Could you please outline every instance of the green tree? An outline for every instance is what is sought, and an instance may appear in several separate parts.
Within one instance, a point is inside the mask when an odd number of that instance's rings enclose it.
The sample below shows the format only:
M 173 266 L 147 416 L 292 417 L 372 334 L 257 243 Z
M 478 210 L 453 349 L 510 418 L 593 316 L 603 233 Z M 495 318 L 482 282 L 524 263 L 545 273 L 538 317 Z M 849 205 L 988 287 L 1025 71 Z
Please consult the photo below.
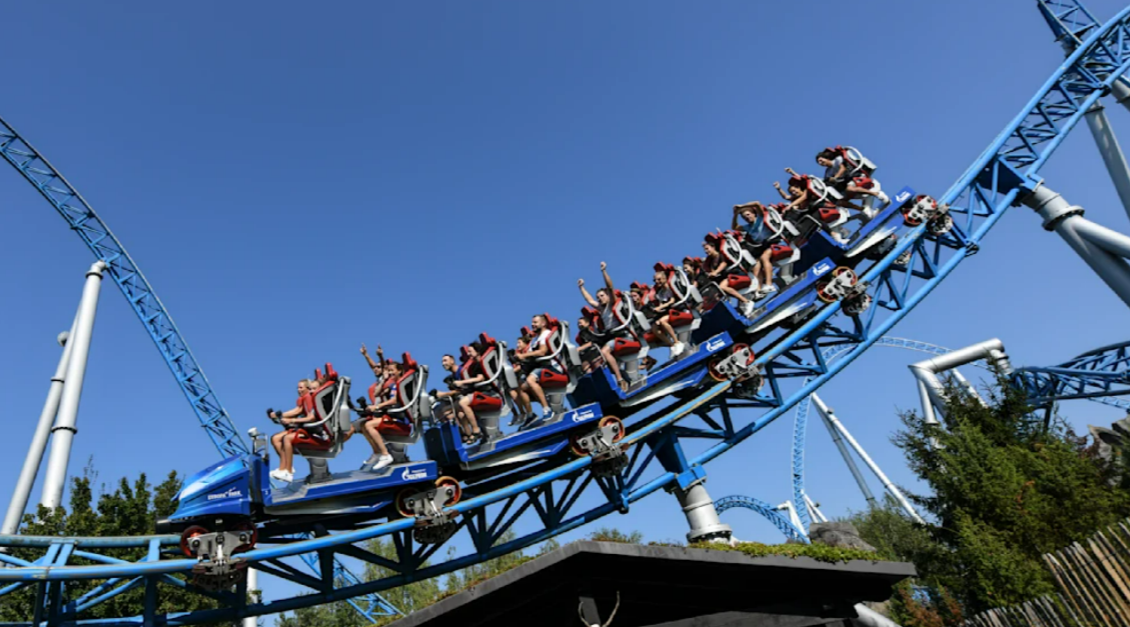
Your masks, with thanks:
M 636 530 L 626 533 L 616 528 L 600 527 L 589 534 L 588 539 L 593 541 L 612 542 L 635 544 L 640 544 L 643 540 L 643 534 Z
M 1091 535 L 1096 529 L 1130 515 L 1130 493 L 1118 486 L 1115 468 L 1105 462 L 1057 416 L 1049 429 L 1032 419 L 1023 395 L 1002 381 L 990 392 L 986 405 L 957 387 L 947 390 L 947 408 L 941 425 L 930 425 L 914 411 L 902 414 L 903 428 L 893 440 L 903 450 L 912 471 L 929 485 L 930 493 L 913 498 L 931 514 L 937 523 L 923 528 L 892 513 L 876 510 L 855 521 L 865 539 L 893 557 L 914 561 L 923 580 L 938 591 L 952 591 L 968 613 L 1024 601 L 1053 591 L 1053 583 L 1040 561 L 1040 555 Z
M 172 471 L 161 484 L 152 489 L 144 473 L 131 483 L 125 478 L 121 479 L 113 492 L 102 491 L 95 508 L 92 484 L 97 476 L 89 463 L 82 476 L 72 479 L 69 501 L 69 513 L 61 507 L 50 510 L 40 506 L 36 515 L 25 515 L 21 531 L 23 535 L 76 536 L 122 536 L 155 534 L 155 520 L 173 513 L 173 500 L 181 485 L 181 479 Z M 109 618 L 141 615 L 144 610 L 145 586 L 138 586 L 80 614 L 81 619 Z M 215 601 L 167 584 L 158 584 L 158 613 L 190 611 L 217 607 Z M 33 615 L 35 587 L 29 588 L 0 597 L 0 621 L 25 621 Z M 65 600 L 74 600 L 104 582 L 98 579 L 68 583 Z M 103 555 L 123 560 L 137 561 L 145 557 L 146 548 L 102 550 Z M 32 562 L 45 554 L 42 549 L 23 548 L 12 550 L 13 556 Z M 93 565 L 91 561 L 80 558 L 71 558 L 70 565 Z

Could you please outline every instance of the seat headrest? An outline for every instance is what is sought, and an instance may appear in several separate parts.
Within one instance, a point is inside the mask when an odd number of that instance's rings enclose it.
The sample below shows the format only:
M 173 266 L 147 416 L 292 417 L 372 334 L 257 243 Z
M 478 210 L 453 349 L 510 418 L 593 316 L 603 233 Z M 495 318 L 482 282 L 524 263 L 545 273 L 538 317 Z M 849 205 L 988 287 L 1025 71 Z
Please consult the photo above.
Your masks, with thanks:
M 657 272 L 671 272 L 675 270 L 675 265 L 661 261 L 656 263 L 652 268 Z M 686 261 L 686 259 L 683 260 Z
M 338 374 L 333 368 L 331 363 L 327 362 L 325 365 L 325 377 L 327 381 L 336 381 L 338 378 Z
M 402 354 L 402 367 L 405 374 L 411 371 L 418 369 L 418 364 L 407 351 Z
M 807 175 L 800 175 L 798 176 L 794 176 L 789 178 L 788 186 L 795 186 L 803 188 L 807 187 L 810 177 Z
M 485 332 L 479 333 L 479 341 L 485 348 L 492 347 L 497 347 L 497 341 Z
M 702 257 L 688 256 L 683 258 L 683 263 L 686 264 L 688 263 L 694 267 L 700 267 L 702 262 Z
M 462 362 L 466 362 L 470 359 L 468 346 L 464 345 L 459 348 L 460 357 Z
M 546 320 L 548 329 L 553 330 L 560 326 L 560 322 L 554 317 L 547 313 L 542 314 Z
M 322 379 L 322 374 L 320 369 L 316 368 L 315 367 L 314 375 L 314 379 L 317 381 Z
M 707 242 L 716 247 L 720 246 L 722 238 L 722 234 L 718 233 L 711 232 L 706 235 L 704 239 Z
M 530 338 L 534 335 L 532 330 L 528 325 L 521 327 L 520 332 L 520 337 Z
M 632 282 L 630 285 L 631 290 L 635 291 L 639 291 L 645 294 L 650 291 L 650 287 L 648 284 L 641 282 Z

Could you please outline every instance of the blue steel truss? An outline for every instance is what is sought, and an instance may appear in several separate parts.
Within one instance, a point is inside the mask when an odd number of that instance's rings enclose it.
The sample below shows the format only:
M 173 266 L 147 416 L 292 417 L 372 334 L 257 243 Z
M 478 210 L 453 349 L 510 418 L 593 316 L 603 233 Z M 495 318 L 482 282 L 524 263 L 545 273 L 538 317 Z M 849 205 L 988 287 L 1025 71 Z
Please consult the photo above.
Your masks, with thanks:
M 212 442 L 224 457 L 249 452 L 226 411 L 216 397 L 207 379 L 171 317 L 151 286 L 125 248 L 81 195 L 54 167 L 4 120 L 0 118 L 0 154 L 42 194 L 97 258 L 107 262 L 109 274 L 117 285 L 151 337 Z
M 0 118 L 0 155 L 37 189 L 82 240 L 96 257 L 107 262 L 107 271 L 147 331 L 170 370 L 208 436 L 223 457 L 246 453 L 248 448 L 212 389 L 210 384 L 172 318 L 143 273 L 122 244 L 79 192 L 25 139 L 7 122 Z M 377 594 L 366 599 L 350 602 L 368 620 L 401 612 Z M 341 564 L 335 562 L 334 571 L 341 580 L 354 584 L 360 583 L 360 579 Z M 311 568 L 319 566 L 316 557 L 306 560 Z
M 1130 341 L 1093 350 L 1082 354 L 1062 364 L 1049 367 L 1027 367 L 1016 370 L 1009 380 L 1012 385 L 1026 392 L 1035 407 L 1046 407 L 1060 400 L 1083 399 L 1093 399 L 1130 394 Z M 1120 408 L 1130 410 L 1130 402 L 1120 399 L 1110 399 Z
M 875 305 L 856 318 L 841 314 L 839 303 L 830 304 L 781 336 L 779 342 L 756 358 L 765 373 L 765 386 L 753 397 L 740 398 L 725 381 L 688 398 L 673 400 L 621 441 L 630 446 L 629 461 L 621 471 L 605 475 L 591 472 L 588 456 L 544 470 L 514 474 L 499 480 L 499 484 L 449 508 L 457 515 L 456 537 L 465 533 L 469 541 L 465 550 L 440 551 L 447 543 L 420 545 L 413 540 L 413 519 L 399 519 L 349 531 L 256 549 L 239 556 L 259 570 L 298 584 L 309 594 L 250 604 L 240 594 L 221 609 L 123 620 L 119 624 L 190 624 L 274 613 L 375 592 L 445 573 L 529 546 L 617 511 L 627 512 L 632 503 L 666 487 L 691 484 L 705 475 L 704 465 L 768 425 L 845 368 L 883 336 L 978 247 L 1005 211 L 1037 183 L 1039 170 L 1091 106 L 1108 91 L 1112 81 L 1130 68 L 1130 7 L 1089 36 L 1052 75 L 1019 114 L 940 198 L 954 219 L 954 229 L 940 237 L 927 232 L 925 224 L 907 233 L 888 255 L 867 268 L 861 276 Z M 60 538 L 35 545 L 45 553 L 41 563 L 24 563 L 0 570 L 0 581 L 42 586 L 41 604 L 47 609 L 59 607 L 57 582 L 143 577 L 147 585 L 159 585 L 159 575 L 191 572 L 195 560 L 167 559 L 125 564 L 71 565 L 57 556 L 43 562 Z M 339 554 L 386 567 L 393 575 L 351 586 L 335 581 L 330 568 L 311 578 L 283 560 L 315 553 L 323 563 Z M 387 535 L 398 548 L 393 560 L 362 550 L 355 543 Z M 849 347 L 834 364 L 824 358 L 825 350 L 835 346 Z M 83 623 L 75 613 L 60 612 L 56 620 Z M 507 531 L 515 531 L 514 539 L 495 545 Z M 0 547 L 16 541 L 16 537 L 0 537 Z
M 1099 23 L 1089 11 L 1077 0 L 1036 0 L 1039 10 L 1053 32 L 1057 41 L 1074 46 L 1086 39 L 1094 29 L 1098 27 Z
M 759 513 L 773 524 L 788 538 L 801 543 L 810 543 L 807 535 L 799 529 L 785 516 L 775 508 L 767 503 L 756 498 L 738 495 L 732 495 L 717 499 L 714 503 L 716 509 L 719 514 L 731 508 L 744 508 Z

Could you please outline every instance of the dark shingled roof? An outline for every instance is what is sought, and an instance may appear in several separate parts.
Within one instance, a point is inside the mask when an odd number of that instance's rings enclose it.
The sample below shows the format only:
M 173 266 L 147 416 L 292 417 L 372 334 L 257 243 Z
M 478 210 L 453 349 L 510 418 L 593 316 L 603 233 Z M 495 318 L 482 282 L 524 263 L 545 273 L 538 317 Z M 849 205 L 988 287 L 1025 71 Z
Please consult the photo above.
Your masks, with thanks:
M 812 559 L 775 556 L 753 558 L 737 552 L 586 541 L 569 544 L 393 623 L 394 627 L 557 626 L 579 626 L 578 604 L 586 604 L 586 623 L 606 622 L 620 594 L 620 606 L 611 627 L 677 626 L 694 627 L 752 625 L 791 627 L 844 623 L 844 619 L 855 617 L 853 606 L 858 602 L 887 600 L 895 583 L 916 574 L 913 565 L 905 563 L 856 561 L 833 564 Z

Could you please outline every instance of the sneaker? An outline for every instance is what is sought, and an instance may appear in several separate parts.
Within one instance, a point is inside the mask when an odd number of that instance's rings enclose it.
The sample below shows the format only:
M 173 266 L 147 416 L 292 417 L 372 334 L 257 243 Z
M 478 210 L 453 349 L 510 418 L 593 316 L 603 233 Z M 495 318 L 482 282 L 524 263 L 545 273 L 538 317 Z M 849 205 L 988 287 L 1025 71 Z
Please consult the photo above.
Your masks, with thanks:
M 525 430 L 535 425 L 541 419 L 535 414 L 532 413 L 527 416 L 525 420 L 519 428 L 519 431 Z
M 686 345 L 682 342 L 676 342 L 671 348 L 671 355 L 676 357 L 684 353 L 686 349 Z
M 545 420 L 549 420 L 554 416 L 554 412 L 549 408 L 545 408 L 542 413 L 541 419 Z
M 755 307 L 755 303 L 752 301 L 747 301 L 740 305 L 740 310 L 743 316 L 750 317 Z
M 277 469 L 270 471 L 269 476 L 274 479 L 281 481 L 285 481 L 284 477 L 286 473 L 281 469 Z
M 375 453 L 369 457 L 361 466 L 361 470 L 365 470 L 370 467 L 374 465 L 379 459 L 380 455 Z
M 771 282 L 759 290 L 757 295 L 758 299 L 763 298 L 777 291 L 778 289 L 776 285 Z
M 370 472 L 376 472 L 390 465 L 393 461 L 392 455 L 380 455 L 370 470 Z
M 294 481 L 294 476 L 292 472 L 288 471 L 280 471 L 280 480 L 290 483 Z

